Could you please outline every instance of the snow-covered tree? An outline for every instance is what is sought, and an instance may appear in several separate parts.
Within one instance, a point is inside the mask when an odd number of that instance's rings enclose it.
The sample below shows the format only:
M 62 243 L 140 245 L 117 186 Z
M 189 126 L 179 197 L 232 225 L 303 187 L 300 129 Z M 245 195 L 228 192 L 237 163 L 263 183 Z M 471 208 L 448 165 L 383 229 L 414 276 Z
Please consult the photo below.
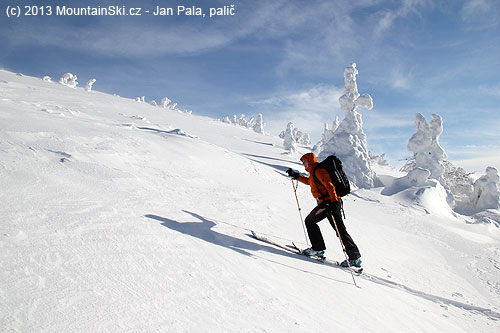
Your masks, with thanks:
M 72 74 L 73 73 L 66 73 L 60 78 L 59 83 L 61 84 L 69 87 L 74 88 L 78 85 L 77 78 L 77 76 Z
M 284 144 L 284 149 L 290 153 L 294 155 L 297 151 L 297 144 L 295 138 L 293 134 L 294 132 L 294 126 L 293 122 L 289 122 L 285 131 L 284 132 L 283 136 Z
M 166 108 L 167 108 L 168 104 L 172 102 L 171 101 L 169 98 L 165 97 L 163 99 L 162 97 L 161 103 L 161 107 Z
M 52 82 L 52 78 L 49 76 L 44 76 L 42 79 L 43 81 Z
M 358 91 L 356 79 L 358 72 L 356 68 L 356 64 L 352 63 L 344 70 L 344 94 L 339 99 L 340 106 L 345 116 L 329 140 L 324 142 L 318 157 L 321 160 L 325 159 L 328 155 L 335 154 L 342 160 L 343 167 L 351 182 L 360 188 L 370 188 L 374 187 L 377 178 L 375 172 L 371 169 L 367 146 L 366 136 L 362 128 L 362 119 L 361 114 L 357 112 L 358 107 L 363 107 L 369 110 L 373 109 L 373 101 L 371 96 L 367 94 L 360 95 Z
M 263 122 L 263 118 L 262 114 L 258 114 L 257 117 L 258 118 L 252 117 L 248 120 L 247 120 L 245 115 L 241 113 L 239 117 L 238 115 L 234 114 L 231 120 L 227 115 L 223 118 L 222 122 L 228 123 L 246 128 L 251 129 L 258 133 L 263 134 L 264 134 L 264 129 L 265 123 Z
M 471 177 L 471 173 L 467 173 L 463 168 L 459 167 L 455 167 L 452 163 L 447 160 L 443 161 L 444 170 L 443 178 L 445 182 L 444 187 L 452 194 L 454 201 L 453 208 L 457 208 L 460 212 L 463 208 L 463 207 L 469 204 L 470 200 L 473 190 L 473 185 L 474 181 Z
M 97 81 L 96 80 L 95 78 L 91 79 L 86 83 L 86 85 L 85 90 L 90 92 L 92 89 L 93 84 Z
M 443 125 L 441 116 L 432 113 L 432 119 L 428 124 L 423 115 L 419 113 L 416 114 L 415 127 L 416 131 L 410 139 L 408 143 L 408 150 L 413 152 L 414 167 L 419 167 L 427 169 L 431 172 L 430 178 L 438 180 L 442 185 L 446 185 L 443 178 L 444 170 L 445 170 L 444 163 L 447 157 L 445 152 L 439 143 L 439 138 L 443 130 Z
M 239 125 L 243 127 L 247 127 L 247 121 L 244 114 L 240 114 L 240 115 L 237 121 L 237 125 Z
M 303 145 L 308 146 L 312 143 L 311 142 L 309 134 L 305 133 L 303 133 L 303 135 L 301 139 L 302 140 L 298 142 L 302 144 Z
M 387 154 L 383 153 L 380 155 L 375 155 L 369 151 L 368 153 L 369 155 L 371 164 L 373 165 L 377 164 L 378 165 L 385 166 L 389 166 L 389 164 L 386 158 L 386 155 Z
M 263 134 L 264 134 L 264 127 L 265 125 L 263 121 L 263 116 L 262 114 L 258 114 L 254 124 L 253 126 L 253 130 L 258 133 Z
M 293 133 L 295 140 L 298 144 L 303 145 L 305 146 L 310 145 L 310 138 L 308 134 L 303 132 L 299 129 L 298 128 L 294 128 Z
M 309 134 L 306 133 L 301 130 L 300 129 L 293 126 L 292 129 L 292 136 L 295 141 L 295 143 L 301 145 L 306 146 L 310 145 L 310 138 Z M 288 125 L 287 124 L 287 129 L 281 132 L 280 131 L 279 138 L 284 139 L 286 135 L 288 129 Z M 293 122 L 290 123 L 293 125 Z
M 339 121 L 337 116 L 332 124 L 332 128 L 330 129 L 328 124 L 326 122 L 324 125 L 324 129 L 322 134 L 322 138 L 313 146 L 312 151 L 317 155 L 319 155 L 321 151 L 323 144 L 329 141 L 333 136 L 333 134 L 338 127 L 339 125 Z
M 471 196 L 471 203 L 475 210 L 480 211 L 488 209 L 500 209 L 500 178 L 498 174 L 498 170 L 493 167 L 486 167 L 486 174 L 484 175 L 474 182 L 472 195 Z

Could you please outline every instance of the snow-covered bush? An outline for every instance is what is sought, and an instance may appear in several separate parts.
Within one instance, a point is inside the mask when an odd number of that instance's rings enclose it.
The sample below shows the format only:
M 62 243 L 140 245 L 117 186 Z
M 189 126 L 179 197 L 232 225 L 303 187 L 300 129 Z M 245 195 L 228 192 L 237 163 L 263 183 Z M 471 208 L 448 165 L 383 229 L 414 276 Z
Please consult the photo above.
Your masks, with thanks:
M 85 90 L 90 92 L 92 89 L 93 84 L 97 81 L 96 80 L 95 78 L 91 79 L 86 83 L 86 85 Z
M 43 81 L 52 82 L 52 78 L 49 76 L 44 76 L 42 79 Z
M 59 83 L 61 84 L 69 87 L 74 88 L 78 85 L 77 78 L 77 76 L 72 74 L 73 73 L 66 73 L 60 78 Z
M 344 170 L 353 184 L 360 188 L 371 188 L 375 186 L 377 178 L 375 172 L 371 169 L 367 146 L 366 136 L 362 128 L 362 119 L 361 114 L 357 112 L 357 108 L 361 106 L 369 110 L 373 109 L 373 102 L 371 96 L 367 94 L 360 95 L 357 87 L 356 76 L 358 73 L 355 63 L 351 63 L 344 71 L 344 94 L 339 99 L 340 106 L 345 116 L 340 124 L 333 133 L 332 137 L 322 145 L 318 158 L 321 160 L 325 159 L 328 155 L 335 154 L 342 160 Z

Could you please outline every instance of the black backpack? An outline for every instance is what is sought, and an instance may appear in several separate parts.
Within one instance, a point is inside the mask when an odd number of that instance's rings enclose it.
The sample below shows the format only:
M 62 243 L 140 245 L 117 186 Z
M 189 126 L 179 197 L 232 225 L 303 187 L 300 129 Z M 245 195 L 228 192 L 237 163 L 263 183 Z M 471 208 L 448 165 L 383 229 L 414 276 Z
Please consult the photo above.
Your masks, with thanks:
M 323 168 L 327 170 L 331 178 L 332 182 L 335 187 L 336 193 L 340 198 L 350 193 L 350 184 L 346 174 L 343 170 L 342 166 L 342 162 L 335 155 L 331 155 L 317 165 L 312 174 L 316 183 L 320 183 L 317 178 L 315 174 L 317 168 Z

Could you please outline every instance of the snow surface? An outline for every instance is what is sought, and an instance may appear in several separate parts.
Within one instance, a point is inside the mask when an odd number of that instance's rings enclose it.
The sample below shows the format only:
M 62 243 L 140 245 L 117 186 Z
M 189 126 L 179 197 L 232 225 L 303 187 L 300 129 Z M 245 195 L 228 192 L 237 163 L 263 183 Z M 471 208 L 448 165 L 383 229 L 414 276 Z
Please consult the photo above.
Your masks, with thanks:
M 0 326 L 2 331 L 46 331 L 283 332 L 500 332 L 500 230 L 494 224 L 474 223 L 450 211 L 438 182 L 419 184 L 419 176 L 409 179 L 406 188 L 392 182 L 399 177 L 392 169 L 382 176 L 383 167 L 375 169 L 386 187 L 357 190 L 345 199 L 346 226 L 361 249 L 366 274 L 355 278 L 359 288 L 353 285 L 351 275 L 341 270 L 315 263 L 248 237 L 251 229 L 285 245 L 293 241 L 304 247 L 305 240 L 290 179 L 283 174 L 288 167 L 301 169 L 296 157 L 283 154 L 283 140 L 206 118 L 80 88 L 73 88 L 0 70 Z M 328 258 L 343 259 L 338 240 L 326 220 L 319 224 L 325 236 Z M 315 206 L 307 186 L 300 185 L 297 193 L 304 215 Z M 308 152 L 299 146 L 299 153 Z

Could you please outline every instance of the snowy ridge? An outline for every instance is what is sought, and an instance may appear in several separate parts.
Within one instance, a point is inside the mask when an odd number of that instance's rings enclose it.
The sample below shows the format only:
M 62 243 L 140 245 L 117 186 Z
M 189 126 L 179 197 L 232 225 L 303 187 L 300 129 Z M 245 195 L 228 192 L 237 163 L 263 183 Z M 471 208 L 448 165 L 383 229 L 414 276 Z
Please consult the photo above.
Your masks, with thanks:
M 376 169 L 386 187 L 358 190 L 345 198 L 346 226 L 360 248 L 365 272 L 355 280 L 361 288 L 355 288 L 348 273 L 306 260 L 291 253 L 247 237 L 251 229 L 284 243 L 305 243 L 291 182 L 283 173 L 289 167 L 302 170 L 298 158 L 284 154 L 283 140 L 208 118 L 164 109 L 127 99 L 0 71 L 0 324 L 4 331 L 149 331 L 330 332 L 335 331 L 380 332 L 422 331 L 429 332 L 498 332 L 500 316 L 500 229 L 491 223 L 469 223 L 468 219 L 447 210 L 446 199 L 435 182 L 402 189 L 398 184 L 389 185 L 397 173 Z M 344 257 L 333 231 L 326 221 L 319 223 L 326 240 L 328 258 L 335 260 Z M 307 187 L 300 185 L 297 192 L 304 216 L 315 205 Z M 299 154 L 307 152 L 299 146 Z

